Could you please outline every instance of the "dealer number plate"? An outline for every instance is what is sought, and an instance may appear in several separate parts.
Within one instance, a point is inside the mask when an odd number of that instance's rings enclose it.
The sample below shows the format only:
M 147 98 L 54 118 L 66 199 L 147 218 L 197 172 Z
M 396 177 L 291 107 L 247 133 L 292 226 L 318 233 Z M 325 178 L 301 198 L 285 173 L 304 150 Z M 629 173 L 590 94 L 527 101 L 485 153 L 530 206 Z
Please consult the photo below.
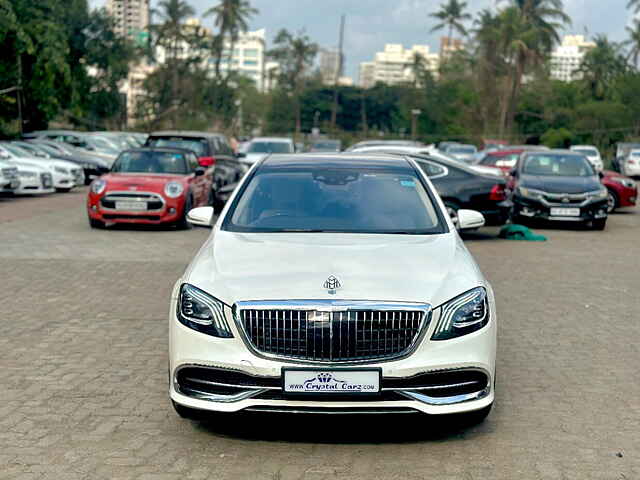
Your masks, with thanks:
M 380 390 L 380 370 L 297 370 L 283 369 L 284 392 L 291 393 L 339 394 L 360 393 L 378 393 Z
M 578 208 L 551 208 L 550 212 L 551 216 L 555 216 L 562 217 L 560 216 L 569 217 L 579 217 L 580 215 L 580 209 Z
M 143 211 L 147 210 L 147 202 L 115 202 L 115 206 L 116 210 L 133 211 Z

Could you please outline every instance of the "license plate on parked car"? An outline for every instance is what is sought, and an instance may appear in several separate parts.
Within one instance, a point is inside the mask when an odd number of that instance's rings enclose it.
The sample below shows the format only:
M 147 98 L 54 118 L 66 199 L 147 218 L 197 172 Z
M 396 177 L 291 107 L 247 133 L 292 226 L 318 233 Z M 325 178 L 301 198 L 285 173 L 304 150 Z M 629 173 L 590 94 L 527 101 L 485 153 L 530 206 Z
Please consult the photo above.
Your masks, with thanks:
M 147 206 L 146 202 L 115 202 L 115 210 L 136 211 L 143 211 L 147 210 Z
M 569 217 L 579 217 L 580 215 L 580 209 L 578 208 L 551 208 L 550 214 L 551 216 L 555 216 L 562 217 L 562 216 Z
M 326 369 L 283 369 L 283 385 L 285 393 L 316 394 L 345 394 L 378 393 L 380 389 L 381 370 L 376 369 L 340 370 Z

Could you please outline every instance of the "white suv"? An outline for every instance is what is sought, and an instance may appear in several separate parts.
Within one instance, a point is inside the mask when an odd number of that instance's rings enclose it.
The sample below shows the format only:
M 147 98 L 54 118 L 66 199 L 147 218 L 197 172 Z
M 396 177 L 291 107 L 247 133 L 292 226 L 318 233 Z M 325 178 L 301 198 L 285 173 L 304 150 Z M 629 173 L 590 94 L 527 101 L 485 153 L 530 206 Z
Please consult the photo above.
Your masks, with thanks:
M 584 155 L 594 167 L 598 171 L 602 171 L 604 166 L 599 150 L 595 146 L 589 145 L 576 145 L 570 147 L 570 150 Z
M 494 399 L 497 318 L 493 291 L 459 236 L 432 184 L 413 160 L 397 156 L 354 154 L 311 154 L 271 156 L 254 165 L 223 210 L 209 238 L 173 289 L 170 311 L 170 396 L 179 415 L 193 418 L 199 411 L 235 412 L 240 411 L 338 413 L 421 412 L 431 414 L 468 414 L 471 421 L 480 421 L 488 414 Z M 461 228 L 477 228 L 485 223 L 481 213 L 462 209 L 458 213 Z M 211 226 L 212 207 L 192 209 L 188 218 L 194 225 Z

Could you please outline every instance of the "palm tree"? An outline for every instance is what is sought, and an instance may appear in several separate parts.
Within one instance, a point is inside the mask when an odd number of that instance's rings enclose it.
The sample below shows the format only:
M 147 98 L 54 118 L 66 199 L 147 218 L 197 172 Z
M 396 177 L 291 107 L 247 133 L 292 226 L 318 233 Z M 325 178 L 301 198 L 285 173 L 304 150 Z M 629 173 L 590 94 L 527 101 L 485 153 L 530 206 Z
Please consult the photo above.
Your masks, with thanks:
M 195 14 L 195 10 L 184 0 L 160 0 L 157 9 L 153 9 L 151 13 L 153 17 L 157 17 L 161 22 L 152 24 L 150 27 L 151 32 L 154 37 L 154 43 L 163 47 L 166 53 L 166 60 L 167 66 L 171 71 L 171 77 L 172 106 L 169 108 L 174 108 L 174 112 L 171 118 L 174 128 L 176 123 L 178 94 L 179 73 L 179 69 L 176 64 L 179 58 L 181 50 L 184 44 L 189 44 L 192 39 L 193 32 L 186 28 L 184 24 L 187 19 Z
M 626 30 L 630 38 L 625 42 L 624 42 L 626 46 L 629 46 L 628 58 L 632 63 L 633 66 L 637 68 L 640 57 L 640 20 L 634 18 L 633 27 L 626 27 Z
M 563 0 L 511 0 L 511 5 L 501 12 L 501 20 L 500 35 L 502 47 L 502 52 L 509 68 L 507 95 L 501 113 L 501 134 L 512 125 L 518 100 L 524 77 L 528 70 L 541 66 L 555 44 L 560 41 L 559 30 L 566 24 L 570 24 L 571 20 L 563 10 Z
M 585 55 L 579 70 L 582 75 L 585 84 L 592 97 L 597 100 L 606 100 L 610 91 L 615 79 L 626 72 L 628 68 L 627 61 L 623 53 L 621 45 L 614 42 L 609 41 L 607 37 L 603 35 L 598 35 L 594 40 L 596 46 Z
M 207 10 L 204 14 L 205 17 L 214 16 L 214 24 L 218 29 L 218 35 L 214 43 L 213 48 L 216 55 L 215 72 L 218 79 L 220 76 L 220 65 L 224 48 L 224 40 L 228 37 L 230 41 L 230 45 L 228 57 L 230 66 L 234 48 L 240 34 L 248 31 L 248 20 L 254 15 L 258 13 L 258 10 L 252 7 L 249 0 L 222 0 L 218 5 Z
M 636 14 L 640 12 L 640 0 L 629 0 L 627 6 L 628 9 L 632 9 L 633 13 Z
M 414 53 L 411 59 L 411 63 L 408 65 L 412 75 L 413 79 L 413 88 L 417 89 L 427 73 L 427 62 L 424 56 L 418 52 L 414 52 Z
M 164 47 L 167 53 L 167 61 L 173 61 L 178 58 L 181 44 L 190 42 L 190 32 L 184 28 L 184 24 L 187 19 L 195 15 L 195 10 L 184 0 L 160 0 L 158 3 L 158 8 L 151 11 L 152 16 L 159 18 L 160 22 L 151 25 L 151 30 L 155 37 L 155 43 Z
M 470 14 L 465 11 L 468 5 L 466 1 L 450 0 L 448 3 L 440 5 L 440 10 L 431 14 L 430 17 L 437 19 L 441 22 L 432 28 L 430 32 L 434 32 L 448 27 L 448 37 L 450 42 L 454 30 L 462 36 L 466 36 L 467 32 L 465 27 L 462 22 L 472 18 Z
M 295 36 L 283 28 L 277 35 L 274 41 L 274 48 L 268 52 L 268 56 L 279 63 L 280 70 L 278 84 L 289 90 L 289 94 L 293 97 L 296 105 L 296 132 L 298 135 L 301 131 L 301 105 L 300 98 L 308 72 L 312 66 L 318 51 L 318 45 L 312 42 L 308 36 L 302 31 Z

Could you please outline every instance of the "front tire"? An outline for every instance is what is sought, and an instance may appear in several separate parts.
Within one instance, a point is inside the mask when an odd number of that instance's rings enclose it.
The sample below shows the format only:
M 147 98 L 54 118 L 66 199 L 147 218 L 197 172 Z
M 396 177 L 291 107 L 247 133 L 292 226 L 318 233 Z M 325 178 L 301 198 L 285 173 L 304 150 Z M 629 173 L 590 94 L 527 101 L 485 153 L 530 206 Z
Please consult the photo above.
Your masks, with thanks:
M 608 188 L 607 210 L 608 213 L 612 213 L 616 208 L 618 208 L 619 203 L 618 198 L 616 193 L 609 189 Z
M 606 227 L 607 218 L 602 218 L 604 219 L 599 219 L 593 220 L 591 226 L 593 230 L 600 231 L 604 231 Z
M 106 226 L 105 222 L 91 218 L 89 218 L 89 223 L 91 228 L 94 229 L 104 229 L 107 227 Z
M 191 195 L 189 195 L 185 203 L 182 215 L 180 219 L 176 223 L 176 227 L 181 230 L 188 230 L 191 228 L 191 224 L 187 221 L 187 217 L 188 213 L 192 208 L 193 203 Z

